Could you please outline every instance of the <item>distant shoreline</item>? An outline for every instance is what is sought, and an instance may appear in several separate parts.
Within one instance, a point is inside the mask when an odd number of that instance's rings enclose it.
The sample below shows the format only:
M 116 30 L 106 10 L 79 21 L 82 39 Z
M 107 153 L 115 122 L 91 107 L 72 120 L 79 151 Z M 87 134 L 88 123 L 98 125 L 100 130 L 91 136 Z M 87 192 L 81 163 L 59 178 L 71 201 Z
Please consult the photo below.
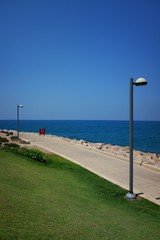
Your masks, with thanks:
M 129 120 L 122 121 L 124 120 L 117 121 L 119 120 L 110 121 L 112 120 L 20 120 L 19 125 L 20 131 L 29 132 L 38 132 L 40 128 L 45 128 L 47 134 L 51 134 L 53 135 L 67 137 L 72 139 L 76 139 L 80 140 L 81 139 L 94 143 L 100 142 L 103 143 L 109 143 L 113 145 L 125 146 L 129 145 Z M 155 153 L 160 154 L 160 121 L 134 121 L 134 149 L 139 150 L 145 152 Z M 17 130 L 17 120 L 10 120 L 4 121 L 0 120 L 0 129 L 12 129 Z

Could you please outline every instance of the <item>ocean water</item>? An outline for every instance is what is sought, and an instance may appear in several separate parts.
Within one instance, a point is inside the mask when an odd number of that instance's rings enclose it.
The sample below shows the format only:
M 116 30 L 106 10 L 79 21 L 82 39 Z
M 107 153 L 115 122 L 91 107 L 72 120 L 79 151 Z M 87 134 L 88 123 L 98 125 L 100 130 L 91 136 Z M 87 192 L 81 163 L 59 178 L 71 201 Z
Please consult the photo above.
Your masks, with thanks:
M 29 132 L 38 132 L 40 128 L 46 128 L 46 134 L 51 134 L 70 138 L 75 139 L 82 139 L 87 141 L 96 143 L 97 142 L 105 143 L 109 143 L 113 145 L 125 146 L 129 146 L 129 121 L 94 121 L 86 120 L 82 121 L 82 120 L 77 121 L 71 120 L 70 121 L 64 120 L 20 120 L 20 131 Z M 160 121 L 134 121 L 134 149 L 144 151 L 144 152 L 159 153 L 160 155 Z M 17 130 L 17 120 L 0 120 L 0 129 L 8 129 Z

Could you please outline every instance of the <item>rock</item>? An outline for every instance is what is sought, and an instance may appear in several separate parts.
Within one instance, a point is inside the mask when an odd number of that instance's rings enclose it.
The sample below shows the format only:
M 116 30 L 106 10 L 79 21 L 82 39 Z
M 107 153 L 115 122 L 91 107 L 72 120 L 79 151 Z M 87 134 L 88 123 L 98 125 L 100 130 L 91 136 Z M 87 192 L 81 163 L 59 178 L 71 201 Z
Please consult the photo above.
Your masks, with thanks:
M 136 150 L 133 150 L 133 154 L 134 158 L 135 158 L 140 155 L 140 152 Z
M 97 149 L 101 149 L 103 145 L 102 143 L 96 143 L 95 145 Z
M 89 146 L 89 143 L 88 142 L 84 142 L 83 145 L 87 147 Z
M 127 145 L 125 148 L 124 146 L 124 151 L 127 153 L 129 153 L 130 149 Z
M 121 147 L 116 145 L 112 147 L 111 146 L 112 152 L 112 154 L 113 152 L 116 156 L 118 153 L 121 149 Z
M 111 144 L 103 144 L 101 150 L 106 151 L 110 150 L 112 146 Z
M 132 157 L 135 157 L 133 158 L 137 160 L 138 159 L 142 160 L 143 158 L 143 156 L 139 154 L 136 155 Z
M 83 141 L 82 139 L 78 141 L 79 144 L 83 144 L 84 143 L 84 139 Z
M 125 152 L 123 151 L 119 151 L 118 154 L 118 156 L 125 157 L 123 158 L 128 158 L 129 155 Z
M 160 154 L 156 154 L 156 157 L 160 159 Z
M 159 157 L 157 157 L 157 154 L 151 154 L 151 159 L 153 159 L 153 161 L 158 161 L 159 159 Z

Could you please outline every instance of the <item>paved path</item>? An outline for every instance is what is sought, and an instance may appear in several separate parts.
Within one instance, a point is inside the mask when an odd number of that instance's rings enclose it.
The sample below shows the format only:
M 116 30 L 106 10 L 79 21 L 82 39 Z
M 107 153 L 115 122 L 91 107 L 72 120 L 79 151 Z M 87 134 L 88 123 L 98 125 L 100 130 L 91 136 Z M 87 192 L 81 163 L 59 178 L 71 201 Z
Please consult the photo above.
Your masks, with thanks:
M 20 137 L 24 139 L 29 140 L 32 145 L 38 145 L 48 150 L 64 157 L 76 163 L 104 178 L 128 190 L 129 182 L 129 166 L 128 161 L 122 160 L 116 157 L 109 156 L 105 153 L 93 150 L 86 149 L 85 147 L 68 142 L 63 141 L 59 139 L 49 136 L 44 136 L 32 133 L 26 133 L 22 132 L 24 133 L 20 133 Z M 160 173 L 144 167 L 134 164 L 134 193 L 138 194 L 142 192 L 141 196 L 159 205 L 160 205 Z

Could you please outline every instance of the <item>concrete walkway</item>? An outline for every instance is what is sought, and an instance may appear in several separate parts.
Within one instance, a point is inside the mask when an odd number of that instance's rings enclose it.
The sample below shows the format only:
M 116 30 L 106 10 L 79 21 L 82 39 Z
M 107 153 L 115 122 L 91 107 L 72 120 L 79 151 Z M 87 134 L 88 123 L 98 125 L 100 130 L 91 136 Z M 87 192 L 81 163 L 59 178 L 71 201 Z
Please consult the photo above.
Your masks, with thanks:
M 39 136 L 38 134 L 21 132 L 19 137 L 30 141 L 31 145 L 37 145 L 66 158 L 67 159 L 72 161 L 91 171 L 104 178 L 128 190 L 129 182 L 129 166 L 128 162 L 115 157 L 110 156 L 105 153 L 94 150 L 90 150 L 85 148 L 85 147 L 74 144 L 75 143 L 66 142 L 51 136 Z M 160 173 L 144 167 L 134 164 L 134 193 L 141 194 L 140 196 L 149 200 L 159 205 L 160 205 Z

